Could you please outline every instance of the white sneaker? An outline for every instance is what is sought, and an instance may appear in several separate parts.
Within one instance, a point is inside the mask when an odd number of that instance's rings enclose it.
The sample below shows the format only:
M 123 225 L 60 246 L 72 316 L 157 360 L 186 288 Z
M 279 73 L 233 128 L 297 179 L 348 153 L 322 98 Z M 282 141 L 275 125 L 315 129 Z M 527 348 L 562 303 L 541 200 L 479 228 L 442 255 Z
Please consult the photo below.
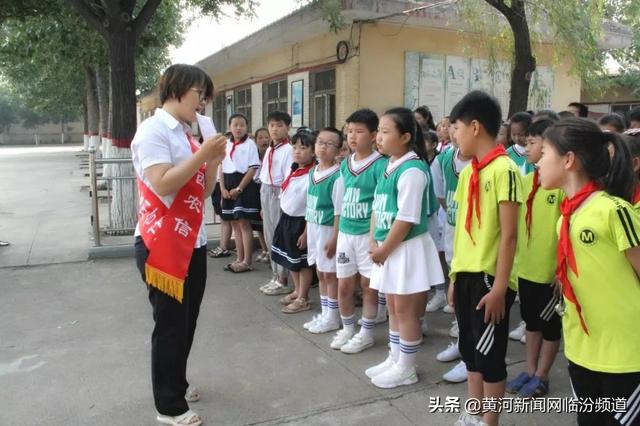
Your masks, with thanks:
M 447 303 L 443 308 L 443 312 L 449 314 L 454 314 L 455 312 L 454 308 L 452 307 Z
M 273 279 L 270 280 L 270 281 L 260 287 L 259 286 L 259 290 L 263 292 L 268 288 L 270 288 L 276 285 L 277 283 L 277 281 Z
M 276 283 L 275 285 L 264 290 L 263 293 L 267 295 L 277 295 L 288 294 L 292 292 L 293 291 L 289 286 L 283 285 L 279 283 Z
M 381 363 L 376 365 L 369 368 L 365 371 L 366 376 L 372 379 L 376 376 L 386 371 L 392 367 L 395 363 L 391 354 L 389 351 L 388 357 Z
M 465 363 L 461 360 L 459 363 L 446 373 L 443 375 L 443 379 L 449 382 L 454 383 L 461 383 L 467 381 L 467 371 Z
M 403 367 L 395 363 L 390 368 L 380 374 L 373 377 L 371 381 L 377 387 L 387 389 L 395 388 L 399 386 L 415 384 L 418 380 L 416 370 L 414 366 L 408 367 Z
M 428 324 L 426 315 L 425 315 L 422 320 L 421 327 L 421 331 L 423 336 L 426 336 L 428 331 Z
M 436 291 L 435 295 L 432 299 L 428 301 L 426 308 L 426 312 L 434 312 L 442 308 L 447 305 L 446 297 L 444 293 Z
M 441 362 L 450 362 L 461 358 L 461 354 L 460 354 L 457 342 L 451 342 L 446 349 L 437 354 L 436 359 Z
M 311 320 L 303 324 L 303 328 L 307 330 L 309 330 L 311 326 L 312 326 L 323 319 L 323 318 L 322 314 L 315 314 Z
M 343 328 L 337 332 L 332 341 L 330 345 L 332 349 L 340 350 L 355 334 L 355 330 L 353 328 L 349 329 L 345 329 Z
M 521 321 L 517 327 L 509 333 L 508 337 L 510 339 L 518 341 L 522 339 L 526 334 L 526 325 L 524 321 Z
M 324 317 L 317 322 L 312 325 L 308 328 L 308 331 L 314 334 L 321 334 L 340 329 L 341 324 L 339 320 L 332 320 L 326 317 Z
M 525 333 L 520 340 L 520 343 L 525 344 L 526 344 L 526 333 Z
M 367 338 L 360 332 L 352 337 L 349 341 L 340 348 L 341 352 L 348 354 L 353 354 L 361 352 L 375 345 L 375 340 L 371 337 Z
M 452 323 L 451 327 L 449 331 L 449 336 L 457 339 L 459 336 L 459 327 L 456 319 Z
M 487 425 L 480 417 L 471 415 L 463 411 L 463 412 L 454 424 L 454 426 L 485 426 Z

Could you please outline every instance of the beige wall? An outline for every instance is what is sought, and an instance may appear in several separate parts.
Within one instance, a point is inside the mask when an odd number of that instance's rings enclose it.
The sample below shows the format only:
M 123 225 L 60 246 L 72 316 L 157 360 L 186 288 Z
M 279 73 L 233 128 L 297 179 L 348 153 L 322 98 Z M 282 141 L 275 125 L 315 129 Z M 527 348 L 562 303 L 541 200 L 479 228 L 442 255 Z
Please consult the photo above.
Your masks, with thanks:
M 360 105 L 366 105 L 379 112 L 393 106 L 403 105 L 404 101 L 405 52 L 410 51 L 434 54 L 481 57 L 472 53 L 472 49 L 467 47 L 467 42 L 458 32 L 408 27 L 401 30 L 399 26 L 384 24 L 374 24 L 363 27 L 360 63 Z M 580 80 L 567 74 L 569 66 L 564 63 L 555 66 L 554 84 L 555 88 L 551 100 L 553 109 L 560 110 L 564 109 L 568 103 L 580 99 Z M 541 52 L 538 65 L 548 65 L 551 61 L 551 54 L 548 44 Z

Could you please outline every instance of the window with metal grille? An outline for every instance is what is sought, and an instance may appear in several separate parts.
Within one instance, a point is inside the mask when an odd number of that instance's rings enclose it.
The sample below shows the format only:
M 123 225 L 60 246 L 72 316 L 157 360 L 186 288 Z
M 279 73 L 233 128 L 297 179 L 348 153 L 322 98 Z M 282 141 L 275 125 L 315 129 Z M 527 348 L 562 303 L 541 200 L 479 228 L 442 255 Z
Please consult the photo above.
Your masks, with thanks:
M 280 80 L 264 83 L 263 84 L 263 120 L 266 125 L 266 118 L 268 114 L 274 111 L 279 111 L 288 112 L 288 86 L 286 78 L 285 80 Z
M 217 130 L 222 133 L 226 132 L 227 126 L 226 101 L 225 93 L 223 92 L 215 96 L 213 103 L 213 119 Z
M 247 118 L 247 128 L 250 133 L 251 129 L 251 115 L 252 111 L 251 102 L 251 87 L 244 88 L 235 90 L 234 99 L 235 97 L 235 112 L 244 114 Z
M 326 70 L 315 72 L 310 74 L 310 124 L 313 129 L 318 129 L 330 126 L 335 128 L 335 113 L 336 107 L 335 92 L 335 69 Z

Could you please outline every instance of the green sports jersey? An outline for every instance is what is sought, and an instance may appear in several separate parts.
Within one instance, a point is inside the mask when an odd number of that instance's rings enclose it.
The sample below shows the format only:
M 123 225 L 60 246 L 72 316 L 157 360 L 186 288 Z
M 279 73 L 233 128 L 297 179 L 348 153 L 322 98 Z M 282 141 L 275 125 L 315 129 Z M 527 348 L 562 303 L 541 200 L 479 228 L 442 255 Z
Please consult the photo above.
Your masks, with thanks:
M 314 178 L 314 173 L 318 166 L 315 166 L 309 173 L 309 183 L 307 193 L 306 213 L 305 220 L 310 223 L 327 226 L 333 226 L 334 218 L 333 191 L 336 180 L 340 178 L 340 170 L 339 166 L 317 181 Z
M 388 163 L 388 159 L 380 154 L 376 152 L 370 156 L 365 164 L 356 169 L 353 163 L 354 154 L 350 155 L 346 160 L 341 163 L 341 175 L 343 179 L 345 191 L 339 225 L 339 230 L 345 234 L 356 235 L 360 235 L 367 234 L 370 230 L 370 224 L 372 205 L 374 197 L 375 188 L 379 179 L 384 172 Z
M 509 157 L 515 162 L 522 176 L 525 176 L 530 173 L 534 171 L 534 167 L 533 164 L 527 162 L 526 155 L 522 154 L 521 156 L 514 147 L 515 145 L 507 149 L 507 153 Z
M 426 170 L 428 177 L 428 183 L 427 187 L 428 195 L 429 202 L 427 206 L 427 216 L 430 217 L 438 212 L 440 206 L 439 205 L 435 192 L 431 170 L 430 166 L 425 162 Z
M 444 181 L 444 186 L 446 207 L 447 223 L 452 226 L 456 226 L 456 215 L 458 204 L 455 198 L 455 193 L 458 185 L 458 181 L 461 170 L 456 170 L 455 158 L 456 160 L 459 150 L 457 149 L 452 149 L 445 151 L 438 159 Z
M 378 183 L 375 190 L 375 196 L 373 204 L 373 210 L 376 216 L 375 224 L 374 237 L 376 241 L 384 241 L 388 234 L 396 218 L 399 209 L 397 201 L 399 193 L 398 186 L 399 179 L 404 172 L 412 168 L 417 168 L 427 175 L 427 179 L 429 183 L 429 173 L 427 164 L 416 155 L 408 158 L 394 170 L 389 174 L 385 171 Z M 408 240 L 425 233 L 428 231 L 427 221 L 430 196 L 429 195 L 429 184 L 427 184 L 423 190 L 422 199 L 422 206 L 419 224 L 413 224 L 404 241 Z

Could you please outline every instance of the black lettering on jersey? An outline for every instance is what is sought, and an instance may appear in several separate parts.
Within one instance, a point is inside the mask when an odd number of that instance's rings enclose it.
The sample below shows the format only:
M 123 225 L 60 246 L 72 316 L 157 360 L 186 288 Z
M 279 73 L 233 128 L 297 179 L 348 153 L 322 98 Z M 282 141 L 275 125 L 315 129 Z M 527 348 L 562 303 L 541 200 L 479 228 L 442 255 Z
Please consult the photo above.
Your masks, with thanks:
M 547 203 L 552 205 L 556 203 L 556 195 L 554 194 L 549 194 L 547 198 Z
M 580 231 L 579 236 L 580 241 L 585 245 L 590 246 L 595 244 L 597 240 L 597 237 L 595 232 L 590 228 L 585 228 Z
M 485 192 L 489 192 L 491 189 L 491 181 L 487 181 L 484 186 Z
M 338 255 L 337 259 L 337 263 L 342 264 L 346 264 L 350 262 L 350 259 L 347 257 L 345 252 L 340 252 Z

